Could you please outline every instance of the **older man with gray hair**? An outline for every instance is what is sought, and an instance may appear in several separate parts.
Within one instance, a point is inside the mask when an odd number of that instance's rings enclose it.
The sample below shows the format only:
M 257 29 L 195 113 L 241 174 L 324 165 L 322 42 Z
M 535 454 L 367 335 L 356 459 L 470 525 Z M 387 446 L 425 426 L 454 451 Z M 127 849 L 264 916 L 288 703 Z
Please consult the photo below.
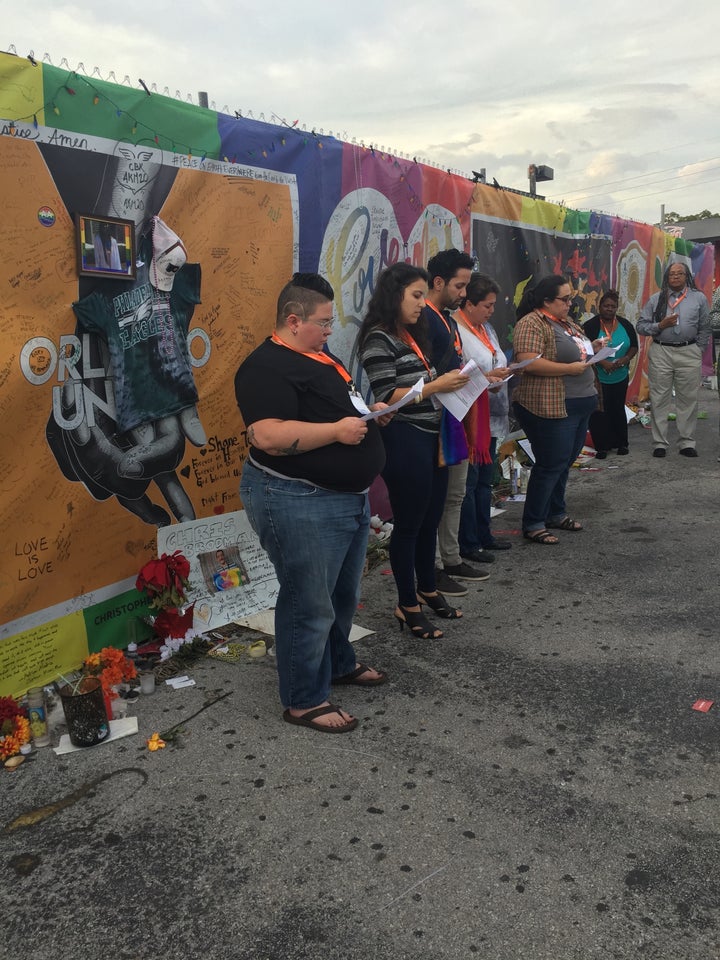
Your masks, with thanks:
M 711 335 L 708 303 L 704 294 L 696 288 L 691 271 L 683 262 L 670 263 L 664 274 L 661 290 L 650 298 L 643 308 L 637 324 L 637 332 L 654 340 L 649 348 L 648 376 L 651 404 L 651 425 L 654 444 L 653 457 L 666 457 L 668 445 L 668 415 L 670 411 L 673 388 L 675 392 L 675 409 L 678 434 L 679 454 L 688 457 L 698 457 L 695 445 L 695 433 L 702 374 L 702 357 Z

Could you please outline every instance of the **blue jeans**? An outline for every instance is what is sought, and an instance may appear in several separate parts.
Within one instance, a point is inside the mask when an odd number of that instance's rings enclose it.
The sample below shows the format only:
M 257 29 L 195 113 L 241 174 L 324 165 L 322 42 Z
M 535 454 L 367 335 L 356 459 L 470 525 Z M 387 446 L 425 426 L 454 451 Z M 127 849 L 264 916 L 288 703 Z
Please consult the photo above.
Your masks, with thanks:
M 565 502 L 565 492 L 569 471 L 584 445 L 590 416 L 597 407 L 597 396 L 565 399 L 567 417 L 555 419 L 538 417 L 519 404 L 514 404 L 515 414 L 531 445 L 535 461 L 528 483 L 522 523 L 523 531 L 532 532 L 545 529 L 547 523 L 562 520 L 567 514 Z
M 264 472 L 246 461 L 243 467 L 240 494 L 249 521 L 274 566 L 280 587 L 275 608 L 276 658 L 281 702 L 285 708 L 308 709 L 327 701 L 332 679 L 350 673 L 357 665 L 349 636 L 359 599 L 361 579 L 365 562 L 369 527 L 369 506 L 366 494 L 332 492 L 300 482 L 280 479 Z
M 495 468 L 495 457 L 497 438 L 492 437 L 490 448 L 491 463 L 486 464 L 468 463 L 465 497 L 462 504 L 458 539 L 461 555 L 466 555 L 492 544 L 494 539 L 490 525 L 490 518 L 492 503 L 492 484 Z
M 390 542 L 389 557 L 398 592 L 398 603 L 404 607 L 412 607 L 418 604 L 415 580 L 417 576 L 417 589 L 429 593 L 436 591 L 435 562 L 437 530 L 443 511 L 447 489 L 448 468 L 438 466 L 438 435 L 418 429 L 407 422 L 392 420 L 382 431 L 386 454 L 386 464 L 382 474 L 387 487 L 393 515 L 393 530 Z

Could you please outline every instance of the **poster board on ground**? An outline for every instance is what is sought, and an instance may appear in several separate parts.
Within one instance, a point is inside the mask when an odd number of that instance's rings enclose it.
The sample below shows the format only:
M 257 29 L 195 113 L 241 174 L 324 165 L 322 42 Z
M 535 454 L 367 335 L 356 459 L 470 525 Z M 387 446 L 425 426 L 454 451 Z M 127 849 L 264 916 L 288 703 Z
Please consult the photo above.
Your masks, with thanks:
M 244 510 L 240 510 L 205 519 L 189 521 L 160 528 L 157 535 L 158 555 L 181 550 L 190 564 L 188 599 L 195 602 L 194 628 L 203 631 L 235 621 L 241 621 L 274 607 L 279 587 L 273 566 L 250 525 Z

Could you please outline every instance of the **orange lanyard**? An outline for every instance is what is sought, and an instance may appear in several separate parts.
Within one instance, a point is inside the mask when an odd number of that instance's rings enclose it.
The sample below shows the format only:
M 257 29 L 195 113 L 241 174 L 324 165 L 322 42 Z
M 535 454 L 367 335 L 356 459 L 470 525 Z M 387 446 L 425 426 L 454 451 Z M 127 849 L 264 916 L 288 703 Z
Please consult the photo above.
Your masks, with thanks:
M 584 362 L 588 355 L 586 348 L 582 345 L 582 341 L 587 339 L 583 331 L 566 321 L 556 317 L 541 308 L 539 312 L 549 320 L 562 326 L 565 332 L 576 344 L 581 354 L 581 358 Z
M 490 339 L 485 329 L 483 323 L 476 327 L 471 323 L 461 308 L 457 312 L 468 331 L 478 338 L 492 354 L 494 360 L 497 349 Z
M 462 359 L 462 346 L 457 329 L 453 330 L 444 314 L 428 300 L 426 300 L 425 305 L 435 312 L 442 321 L 451 337 L 453 338 L 455 351 L 459 358 Z
M 352 392 L 355 388 L 351 376 L 341 363 L 325 353 L 319 352 L 310 352 L 296 351 L 273 332 L 270 339 L 276 344 L 284 347 L 310 359 L 323 364 L 333 366 L 348 385 Z
M 687 286 L 681 296 L 676 300 L 674 304 L 668 304 L 671 310 L 675 311 L 681 302 L 687 297 L 688 291 Z M 669 302 L 669 296 L 668 299 Z
M 400 334 L 399 339 L 411 348 L 413 351 L 421 361 L 432 378 L 431 368 L 427 359 L 410 333 L 405 329 L 403 329 Z
M 584 332 L 573 324 L 567 321 L 554 316 L 541 308 L 540 311 L 548 320 L 561 325 L 567 334 L 572 337 L 578 336 L 585 337 Z
M 601 320 L 600 323 L 601 327 L 606 337 L 611 340 L 614 333 L 617 328 L 617 318 L 615 318 L 611 327 L 609 329 Z

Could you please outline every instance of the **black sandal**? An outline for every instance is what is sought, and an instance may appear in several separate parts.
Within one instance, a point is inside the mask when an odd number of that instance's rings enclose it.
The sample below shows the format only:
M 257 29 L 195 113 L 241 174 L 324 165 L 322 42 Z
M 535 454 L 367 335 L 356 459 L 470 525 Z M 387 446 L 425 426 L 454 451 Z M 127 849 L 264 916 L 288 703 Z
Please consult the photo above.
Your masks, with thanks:
M 399 622 L 401 632 L 406 622 L 412 633 L 416 636 L 422 639 L 439 639 L 443 637 L 443 632 L 435 628 L 424 616 L 421 611 L 411 611 L 398 605 L 394 612 L 394 616 Z
M 559 543 L 559 539 L 547 529 L 536 531 L 524 531 L 523 536 L 526 540 L 543 545 L 556 545 Z
M 462 612 L 450 606 L 442 593 L 438 592 L 434 595 L 430 595 L 418 590 L 417 593 L 420 604 L 428 605 L 437 615 L 444 619 L 458 619 L 462 617 Z
M 565 516 L 561 521 L 547 522 L 546 527 L 553 529 L 558 529 L 573 532 L 579 532 L 583 530 L 582 524 L 568 516 Z

